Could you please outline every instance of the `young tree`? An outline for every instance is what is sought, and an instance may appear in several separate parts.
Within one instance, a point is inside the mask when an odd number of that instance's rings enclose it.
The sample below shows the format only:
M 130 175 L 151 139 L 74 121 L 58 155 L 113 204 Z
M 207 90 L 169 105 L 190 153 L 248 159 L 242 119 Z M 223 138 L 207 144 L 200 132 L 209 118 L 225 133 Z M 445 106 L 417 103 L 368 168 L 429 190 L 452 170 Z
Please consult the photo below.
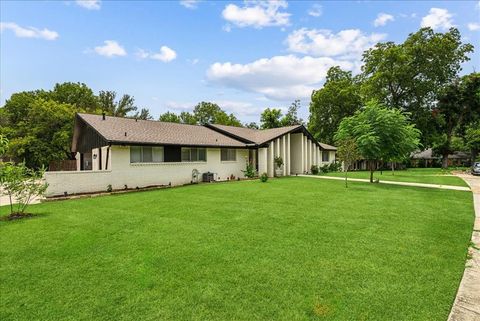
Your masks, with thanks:
M 337 130 L 342 119 L 346 117 L 351 116 L 362 107 L 362 100 L 360 94 L 360 82 L 359 77 L 353 77 L 351 72 L 342 70 L 340 67 L 336 66 L 328 70 L 325 84 L 321 89 L 313 91 L 309 108 L 310 112 L 308 127 L 310 131 L 320 141 L 330 144 L 334 144 L 334 134 Z
M 0 159 L 6 152 L 8 147 L 9 141 L 7 138 L 0 134 Z
M 261 128 L 264 129 L 277 128 L 282 126 L 281 121 L 280 119 L 282 114 L 280 109 L 271 108 L 266 108 L 262 113 L 260 119 L 261 124 Z
M 352 139 L 356 142 L 359 153 L 369 162 L 370 176 L 370 182 L 373 182 L 373 174 L 379 160 L 388 160 L 405 157 L 417 148 L 419 144 L 420 131 L 410 124 L 407 116 L 397 109 L 388 108 L 374 101 L 370 101 L 362 110 L 356 112 L 353 116 L 343 119 L 334 138 L 338 141 Z
M 343 162 L 344 169 L 345 173 L 345 187 L 348 187 L 347 176 L 348 178 L 348 170 L 351 165 L 362 157 L 357 147 L 356 141 L 351 138 L 346 138 L 340 140 L 336 142 L 337 146 L 337 153 L 339 160 Z
M 10 218 L 15 218 L 25 216 L 25 210 L 35 197 L 41 197 L 45 194 L 48 184 L 43 181 L 44 170 L 42 169 L 37 171 L 27 168 L 24 163 L 17 164 L 7 163 L 0 166 L 0 195 L 4 195 L 8 196 L 10 205 Z

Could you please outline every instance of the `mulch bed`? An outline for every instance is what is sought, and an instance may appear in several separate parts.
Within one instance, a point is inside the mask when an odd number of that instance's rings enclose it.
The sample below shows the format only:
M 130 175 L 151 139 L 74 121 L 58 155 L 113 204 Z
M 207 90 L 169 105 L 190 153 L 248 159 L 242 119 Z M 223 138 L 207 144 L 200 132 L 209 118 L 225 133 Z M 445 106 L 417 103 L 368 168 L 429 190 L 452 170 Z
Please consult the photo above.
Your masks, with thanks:
M 13 213 L 8 215 L 0 217 L 0 220 L 5 221 L 10 221 L 27 218 L 30 218 L 36 215 L 29 213 Z

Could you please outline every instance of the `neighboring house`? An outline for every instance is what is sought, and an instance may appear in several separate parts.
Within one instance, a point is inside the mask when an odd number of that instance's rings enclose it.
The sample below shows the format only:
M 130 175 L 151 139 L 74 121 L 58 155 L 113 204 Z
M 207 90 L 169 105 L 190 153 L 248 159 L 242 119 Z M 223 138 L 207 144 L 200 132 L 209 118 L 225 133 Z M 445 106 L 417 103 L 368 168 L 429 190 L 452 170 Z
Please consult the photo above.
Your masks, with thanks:
M 226 180 L 232 178 L 243 177 L 247 162 L 253 164 L 259 173 L 266 172 L 270 177 L 274 176 L 274 157 L 281 156 L 284 162 L 282 169 L 283 175 L 292 175 L 309 172 L 312 165 L 321 165 L 335 161 L 335 147 L 317 142 L 303 125 L 261 130 L 219 125 L 192 125 L 87 114 L 76 114 L 72 146 L 72 152 L 76 153 L 76 171 L 50 171 L 44 174 L 49 185 L 48 196 L 56 195 L 105 191 L 109 185 L 114 189 L 130 188 L 163 185 L 180 185 L 192 182 L 192 174 L 197 171 L 201 174 L 212 173 L 214 180 Z
M 438 154 L 434 153 L 433 149 L 430 148 L 420 152 L 413 153 L 411 157 L 411 165 L 414 167 L 440 167 L 442 160 L 442 156 Z M 459 151 L 452 154 L 448 155 L 448 166 L 469 166 L 470 164 L 471 158 L 469 154 L 464 152 Z

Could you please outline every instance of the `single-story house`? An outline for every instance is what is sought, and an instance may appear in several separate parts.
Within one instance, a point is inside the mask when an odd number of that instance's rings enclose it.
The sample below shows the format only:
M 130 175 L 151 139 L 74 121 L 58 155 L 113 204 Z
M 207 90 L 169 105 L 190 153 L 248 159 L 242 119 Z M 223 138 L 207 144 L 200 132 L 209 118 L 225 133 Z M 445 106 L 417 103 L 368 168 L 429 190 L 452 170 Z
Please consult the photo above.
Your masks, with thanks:
M 210 177 L 217 181 L 243 177 L 247 162 L 253 165 L 258 173 L 267 173 L 271 178 L 275 172 L 274 157 L 282 157 L 284 164 L 281 169 L 283 175 L 292 175 L 310 172 L 311 166 L 335 162 L 335 147 L 317 142 L 303 125 L 298 125 L 272 129 L 261 130 L 213 124 L 203 125 L 192 125 L 79 113 L 76 115 L 71 152 L 77 153 L 75 171 L 46 171 L 45 178 L 49 185 L 47 196 L 104 191 L 108 188 L 117 189 L 165 185 L 182 185 L 194 181 L 197 174 L 210 173 Z
M 411 165 L 414 167 L 440 167 L 442 163 L 442 156 L 434 152 L 432 148 L 430 148 L 425 150 L 416 152 L 412 154 L 411 159 Z M 462 151 L 458 151 L 448 155 L 448 166 L 470 166 L 471 160 L 471 155 Z

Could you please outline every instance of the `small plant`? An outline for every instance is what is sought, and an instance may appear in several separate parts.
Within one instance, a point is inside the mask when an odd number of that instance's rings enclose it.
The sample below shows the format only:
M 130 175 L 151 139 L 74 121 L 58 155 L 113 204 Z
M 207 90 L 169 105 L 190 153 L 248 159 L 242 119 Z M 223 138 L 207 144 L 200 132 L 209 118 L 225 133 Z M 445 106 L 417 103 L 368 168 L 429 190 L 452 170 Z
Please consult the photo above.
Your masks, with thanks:
M 108 184 L 107 187 L 107 192 L 112 192 L 113 189 L 111 184 Z
M 327 164 L 323 165 L 320 169 L 322 173 L 328 173 L 329 171 L 329 166 L 330 165 Z
M 313 175 L 317 175 L 319 172 L 319 167 L 316 165 L 312 165 L 311 168 L 311 172 Z
M 329 167 L 329 171 L 332 172 L 336 172 L 340 171 L 341 167 L 341 163 L 330 163 Z
M 274 158 L 274 162 L 277 168 L 278 169 L 282 168 L 281 167 L 284 163 L 282 158 L 278 156 Z
M 12 219 L 29 216 L 31 215 L 25 213 L 26 209 L 35 198 L 44 196 L 48 186 L 44 181 L 43 177 L 45 170 L 41 169 L 37 171 L 26 167 L 24 163 L 17 164 L 17 165 L 10 163 L 2 163 L 0 167 L 0 193 L 8 197 L 10 205 L 10 213 L 9 218 Z
M 245 177 L 248 178 L 254 178 L 256 175 L 255 169 L 252 163 L 247 162 L 246 167 L 246 168 L 243 172 Z
M 268 177 L 267 173 L 262 173 L 260 177 L 261 182 L 267 182 L 268 178 Z

